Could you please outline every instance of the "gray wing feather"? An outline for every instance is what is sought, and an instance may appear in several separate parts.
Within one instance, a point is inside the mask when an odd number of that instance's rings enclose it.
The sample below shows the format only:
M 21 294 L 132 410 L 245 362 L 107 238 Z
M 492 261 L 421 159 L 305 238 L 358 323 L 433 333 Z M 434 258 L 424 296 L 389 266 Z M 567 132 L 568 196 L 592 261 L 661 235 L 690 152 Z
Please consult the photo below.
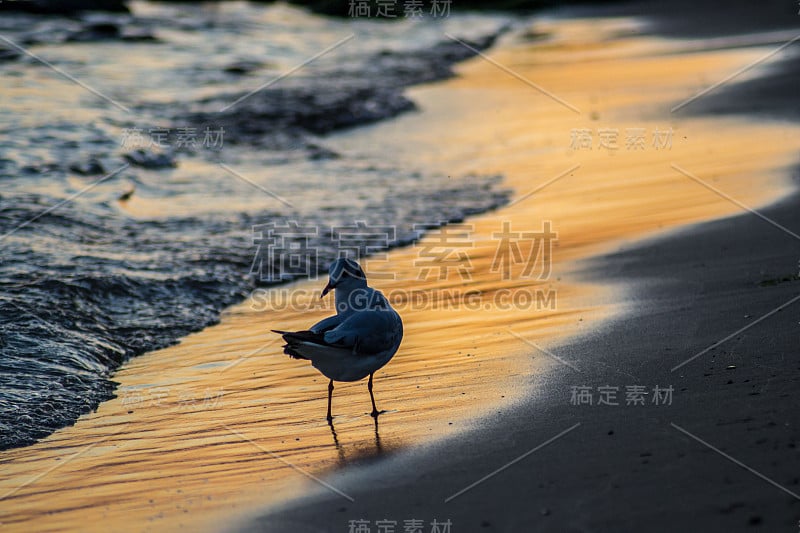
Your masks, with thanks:
M 344 316 L 338 314 L 333 316 L 328 317 L 311 326 L 310 331 L 317 333 L 321 333 L 332 329 L 340 325 Z
M 393 347 L 399 341 L 398 337 L 402 335 L 402 325 L 396 312 L 389 310 L 374 310 L 357 312 L 349 316 L 338 326 L 324 333 L 324 338 L 326 342 L 340 346 L 353 347 L 360 354 L 366 355 L 380 353 Z

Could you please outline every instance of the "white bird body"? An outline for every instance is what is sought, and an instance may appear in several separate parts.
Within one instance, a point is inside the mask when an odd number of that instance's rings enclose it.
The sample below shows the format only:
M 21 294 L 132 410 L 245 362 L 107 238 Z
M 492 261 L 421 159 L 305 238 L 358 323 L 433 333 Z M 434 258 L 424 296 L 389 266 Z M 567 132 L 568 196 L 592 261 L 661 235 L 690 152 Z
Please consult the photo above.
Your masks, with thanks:
M 378 415 L 372 394 L 372 378 L 374 373 L 390 361 L 399 348 L 403 335 L 403 327 L 401 318 L 381 292 L 367 286 L 365 275 L 357 263 L 348 259 L 339 259 L 331 265 L 329 282 L 323 291 L 322 297 L 331 289 L 335 289 L 337 314 L 326 318 L 304 331 L 292 332 L 272 330 L 282 335 L 285 341 L 284 352 L 294 358 L 310 360 L 313 366 L 330 380 L 329 389 L 328 420 L 331 420 L 330 407 L 333 381 L 352 382 L 370 376 L 369 389 L 373 405 L 373 417 Z

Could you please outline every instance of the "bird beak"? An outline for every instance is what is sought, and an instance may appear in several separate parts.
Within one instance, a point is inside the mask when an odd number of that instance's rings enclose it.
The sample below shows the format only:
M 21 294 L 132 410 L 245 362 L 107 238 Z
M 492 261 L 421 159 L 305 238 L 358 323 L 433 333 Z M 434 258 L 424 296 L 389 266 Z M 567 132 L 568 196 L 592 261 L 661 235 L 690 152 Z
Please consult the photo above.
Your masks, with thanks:
M 332 288 L 330 281 L 325 287 L 322 292 L 320 298 L 322 298 L 326 296 L 330 291 Z

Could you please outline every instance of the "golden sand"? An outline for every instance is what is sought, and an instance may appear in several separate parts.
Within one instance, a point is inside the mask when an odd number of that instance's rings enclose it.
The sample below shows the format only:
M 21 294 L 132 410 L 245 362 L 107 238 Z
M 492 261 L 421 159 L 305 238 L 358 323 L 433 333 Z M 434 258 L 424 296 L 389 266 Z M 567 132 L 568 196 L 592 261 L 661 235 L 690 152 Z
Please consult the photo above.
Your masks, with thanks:
M 116 375 L 118 397 L 36 445 L 2 453 L 0 522 L 7 531 L 219 529 L 259 506 L 279 503 L 308 490 L 343 490 L 322 485 L 325 471 L 452 434 L 531 392 L 527 385 L 548 366 L 569 372 L 535 346 L 557 351 L 557 344 L 618 311 L 619 293 L 581 282 L 574 273 L 579 260 L 656 232 L 743 211 L 736 201 L 756 209 L 787 192 L 786 170 L 796 162 L 800 136 L 794 126 L 733 119 L 691 118 L 670 108 L 766 53 L 763 47 L 706 51 L 681 48 L 683 43 L 642 37 L 617 37 L 634 21 L 561 21 L 538 25 L 532 32 L 550 36 L 531 41 L 510 40 L 489 53 L 494 63 L 478 57 L 458 67 L 460 78 L 410 91 L 423 112 L 328 139 L 338 151 L 385 151 L 385 157 L 446 173 L 463 187 L 472 186 L 465 173 L 502 173 L 515 192 L 513 204 L 464 222 L 473 246 L 461 248 L 469 276 L 455 266 L 440 280 L 435 270 L 422 280 L 419 262 L 425 241 L 367 263 L 374 284 L 397 303 L 406 327 L 405 339 L 395 359 L 375 375 L 377 405 L 387 411 L 374 426 L 365 382 L 337 385 L 334 395 L 335 435 L 324 420 L 327 381 L 305 362 L 287 359 L 269 328 L 301 329 L 331 312 L 315 301 L 322 282 L 293 283 L 265 295 L 229 309 L 220 324 L 185 338 L 179 345 L 130 360 Z M 547 220 L 558 234 L 549 275 L 522 276 L 523 263 L 513 264 L 509 280 L 492 268 L 504 221 L 512 231 L 540 231 Z M 471 305 L 446 306 L 431 300 L 469 292 Z M 286 310 L 275 291 L 290 291 L 301 305 Z M 535 300 L 524 308 L 497 304 L 532 295 Z M 424 304 L 403 299 L 410 287 L 429 300 Z M 617 129 L 616 150 L 598 146 Z M 591 141 L 591 149 L 571 143 L 579 134 Z M 521 240 L 519 253 L 528 258 L 531 241 Z M 644 130 L 644 143 L 627 144 Z

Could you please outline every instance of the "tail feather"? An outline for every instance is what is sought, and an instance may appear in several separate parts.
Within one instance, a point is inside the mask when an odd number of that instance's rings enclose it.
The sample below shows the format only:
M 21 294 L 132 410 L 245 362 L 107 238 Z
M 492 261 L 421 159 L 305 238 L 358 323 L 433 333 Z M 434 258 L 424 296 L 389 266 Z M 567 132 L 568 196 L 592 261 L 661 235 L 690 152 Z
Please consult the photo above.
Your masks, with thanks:
M 297 359 L 312 359 L 303 353 L 313 354 L 320 349 L 336 348 L 341 349 L 341 347 L 326 342 L 322 333 L 318 333 L 308 330 L 293 332 L 277 330 L 271 330 L 281 335 L 286 343 L 283 347 L 285 354 Z

